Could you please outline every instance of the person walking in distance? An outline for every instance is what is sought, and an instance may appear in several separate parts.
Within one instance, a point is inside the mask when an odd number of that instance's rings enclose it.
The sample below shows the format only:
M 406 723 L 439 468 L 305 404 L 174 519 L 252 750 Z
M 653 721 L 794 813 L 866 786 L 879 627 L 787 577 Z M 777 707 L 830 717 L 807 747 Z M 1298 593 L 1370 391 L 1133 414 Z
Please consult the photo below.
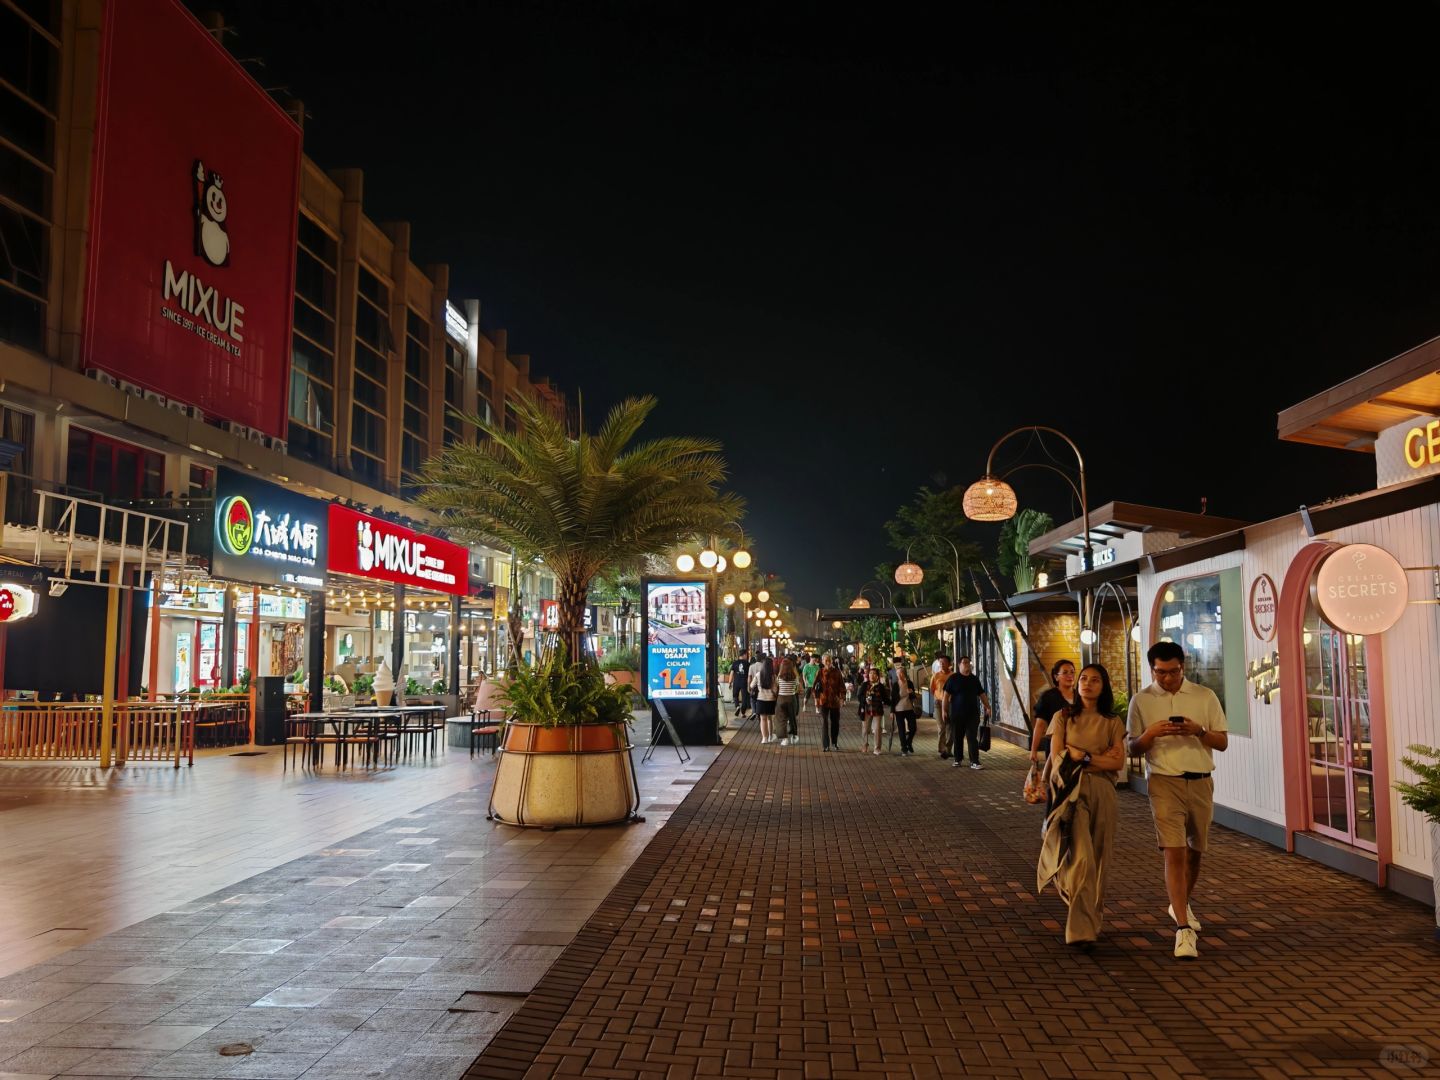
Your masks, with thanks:
M 962 656 L 957 659 L 958 670 L 948 678 L 943 688 L 947 711 L 950 718 L 954 755 L 953 768 L 965 764 L 962 760 L 962 737 L 968 746 L 971 770 L 980 770 L 978 736 L 982 705 L 985 720 L 991 717 L 991 708 L 987 694 L 979 678 L 972 673 L 970 657 Z
M 742 719 L 747 718 L 749 711 L 748 673 L 750 664 L 750 651 L 746 650 L 732 662 L 731 673 L 732 706 L 736 709 L 737 718 Z
M 938 752 L 941 759 L 950 758 L 952 732 L 950 727 L 943 688 L 952 674 L 951 662 L 949 656 L 941 655 L 936 659 L 937 669 L 931 676 L 930 684 L 934 715 L 938 730 Z
M 917 716 L 920 704 L 919 696 L 909 672 L 904 665 L 896 665 L 896 690 L 893 700 L 894 724 L 900 736 L 902 746 L 901 751 L 903 756 L 913 754 L 913 742 L 917 724 Z
M 1191 904 L 1213 815 L 1213 752 L 1228 749 L 1227 720 L 1214 692 L 1184 678 L 1185 653 L 1178 643 L 1166 641 L 1152 645 L 1147 655 L 1153 682 L 1132 697 L 1128 720 L 1130 753 L 1145 756 L 1148 792 L 1160 850 L 1163 857 L 1170 916 L 1177 925 L 1174 956 L 1187 959 L 1197 958 L 1200 926 Z
M 820 671 L 820 665 L 812 654 L 807 657 L 801 671 L 805 689 L 804 703 L 808 711 L 819 711 L 816 707 L 815 683 Z
M 1108 672 L 1102 665 L 1088 664 L 1080 671 L 1075 701 L 1054 715 L 1051 725 L 1051 809 L 1037 867 L 1037 893 L 1053 880 L 1069 909 L 1064 935 L 1067 944 L 1091 952 L 1102 928 L 1105 887 L 1117 823 L 1116 786 L 1125 763 L 1125 724 L 1114 712 L 1114 700 Z
M 859 689 L 860 709 L 862 724 L 861 753 L 865 752 L 870 745 L 870 736 L 873 728 L 873 754 L 881 755 L 886 710 L 890 701 L 888 689 L 877 667 L 870 666 L 866 680 Z
M 780 746 L 786 746 L 798 742 L 798 720 L 800 677 L 792 657 L 786 656 L 781 662 L 776 683 L 776 715 L 781 729 Z
M 750 692 L 759 721 L 762 744 L 774 742 L 776 738 L 772 732 L 772 721 L 776 706 L 775 674 L 772 658 L 767 654 L 763 654 L 750 666 L 748 680 Z
M 815 692 L 821 716 L 821 731 L 824 751 L 838 750 L 838 739 L 840 724 L 840 710 L 847 697 L 845 681 L 836 662 L 827 653 L 822 659 L 822 666 L 815 683 Z

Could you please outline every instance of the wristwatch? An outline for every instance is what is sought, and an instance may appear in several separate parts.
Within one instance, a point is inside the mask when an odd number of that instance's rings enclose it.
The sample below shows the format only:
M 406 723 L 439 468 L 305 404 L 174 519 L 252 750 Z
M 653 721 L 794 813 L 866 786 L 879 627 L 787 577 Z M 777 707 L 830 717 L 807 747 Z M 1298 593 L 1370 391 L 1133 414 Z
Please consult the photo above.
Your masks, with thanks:
M 1086 752 L 1082 758 L 1082 765 L 1087 766 L 1091 765 L 1092 757 L 1090 753 Z

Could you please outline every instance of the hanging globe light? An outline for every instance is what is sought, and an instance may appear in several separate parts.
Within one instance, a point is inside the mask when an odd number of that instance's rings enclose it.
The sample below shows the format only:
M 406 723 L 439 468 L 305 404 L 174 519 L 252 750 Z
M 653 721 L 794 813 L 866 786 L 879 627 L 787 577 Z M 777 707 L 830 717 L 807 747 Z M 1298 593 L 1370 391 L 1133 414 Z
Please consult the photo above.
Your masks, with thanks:
M 684 553 L 677 557 L 675 564 L 678 570 L 683 573 L 688 573 L 694 570 L 695 564 L 695 560 L 693 556 L 688 553 Z
M 870 608 L 869 600 L 861 596 L 852 601 L 849 607 L 852 609 L 866 609 Z
M 763 589 L 756 594 L 756 599 L 763 604 L 769 600 L 770 596 L 769 592 Z
M 709 569 L 716 566 L 718 555 L 714 550 L 707 548 L 700 552 L 699 557 L 699 562 L 702 567 Z
M 743 603 L 748 604 L 752 599 L 752 594 L 748 591 L 741 591 L 739 594 L 739 600 Z
M 918 585 L 923 581 L 924 571 L 918 564 L 911 562 L 902 563 L 895 571 L 894 577 L 897 584 L 904 586 L 913 586 Z
M 748 568 L 751 564 L 752 558 L 749 552 L 743 548 L 733 553 L 731 560 L 734 566 L 740 569 Z
M 835 630 L 843 629 L 844 623 L 840 620 L 834 620 L 831 625 L 832 629 L 837 629 Z
M 723 603 L 727 606 L 733 606 L 737 597 L 732 593 L 726 593 L 723 598 Z
M 1014 517 L 1018 507 L 1018 500 L 1012 487 L 1006 481 L 987 474 L 967 488 L 962 501 L 963 512 L 968 519 L 977 521 L 990 522 L 1006 521 Z
M 723 573 L 727 570 L 728 566 L 727 562 L 724 556 L 718 556 L 715 568 L 717 573 Z

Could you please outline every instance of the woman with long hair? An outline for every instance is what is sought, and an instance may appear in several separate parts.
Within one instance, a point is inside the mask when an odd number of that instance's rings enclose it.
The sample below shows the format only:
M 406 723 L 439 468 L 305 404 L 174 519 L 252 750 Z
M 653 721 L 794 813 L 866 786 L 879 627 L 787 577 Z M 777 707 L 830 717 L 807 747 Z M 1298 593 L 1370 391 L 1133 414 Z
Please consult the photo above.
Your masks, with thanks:
M 910 674 L 903 663 L 895 665 L 896 683 L 895 700 L 893 706 L 894 722 L 902 744 L 902 755 L 913 754 L 913 742 L 917 727 L 917 715 L 920 708 L 920 698 Z
M 773 742 L 775 737 L 772 733 L 772 720 L 776 707 L 775 673 L 773 658 L 768 654 L 764 654 L 759 661 L 751 664 L 749 682 L 752 700 L 759 722 L 762 744 Z
M 1037 893 L 1052 881 L 1069 909 L 1065 932 L 1066 943 L 1091 952 L 1102 930 L 1105 886 L 1117 822 L 1116 786 L 1125 763 L 1125 724 L 1114 712 L 1114 699 L 1108 672 L 1101 664 L 1088 664 L 1079 672 L 1074 703 L 1057 713 L 1051 723 L 1050 809 L 1037 870 Z
M 1077 673 L 1075 663 L 1068 659 L 1061 659 L 1053 665 L 1050 672 L 1051 684 L 1041 695 L 1035 705 L 1030 760 L 1039 764 L 1050 752 L 1050 739 L 1047 733 L 1049 725 L 1057 713 L 1074 703 Z
M 779 745 L 786 746 L 793 742 L 798 743 L 798 717 L 800 682 L 800 675 L 792 657 L 787 656 L 781 661 L 776 686 L 776 712 L 782 732 Z

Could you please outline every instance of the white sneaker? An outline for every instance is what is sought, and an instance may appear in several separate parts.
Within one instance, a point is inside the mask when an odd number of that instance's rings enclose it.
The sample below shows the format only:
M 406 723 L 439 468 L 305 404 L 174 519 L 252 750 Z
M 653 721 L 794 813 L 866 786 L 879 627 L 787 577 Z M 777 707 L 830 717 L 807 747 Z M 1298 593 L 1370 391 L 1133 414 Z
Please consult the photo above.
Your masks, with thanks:
M 1187 903 L 1186 914 L 1188 927 L 1198 933 L 1202 928 L 1193 911 L 1193 906 Z M 1172 904 L 1166 908 L 1170 917 L 1174 922 L 1174 909 Z
M 873 750 L 873 754 L 876 756 L 880 756 L 882 754 L 882 750 L 878 747 Z
M 1176 933 L 1174 957 L 1192 959 L 1198 957 L 1197 938 L 1196 932 L 1189 927 L 1181 927 Z
M 781 738 L 779 741 L 779 745 L 783 747 L 788 745 L 789 741 L 787 738 Z
M 980 770 L 984 767 L 978 763 L 972 763 L 969 767 L 973 770 Z

